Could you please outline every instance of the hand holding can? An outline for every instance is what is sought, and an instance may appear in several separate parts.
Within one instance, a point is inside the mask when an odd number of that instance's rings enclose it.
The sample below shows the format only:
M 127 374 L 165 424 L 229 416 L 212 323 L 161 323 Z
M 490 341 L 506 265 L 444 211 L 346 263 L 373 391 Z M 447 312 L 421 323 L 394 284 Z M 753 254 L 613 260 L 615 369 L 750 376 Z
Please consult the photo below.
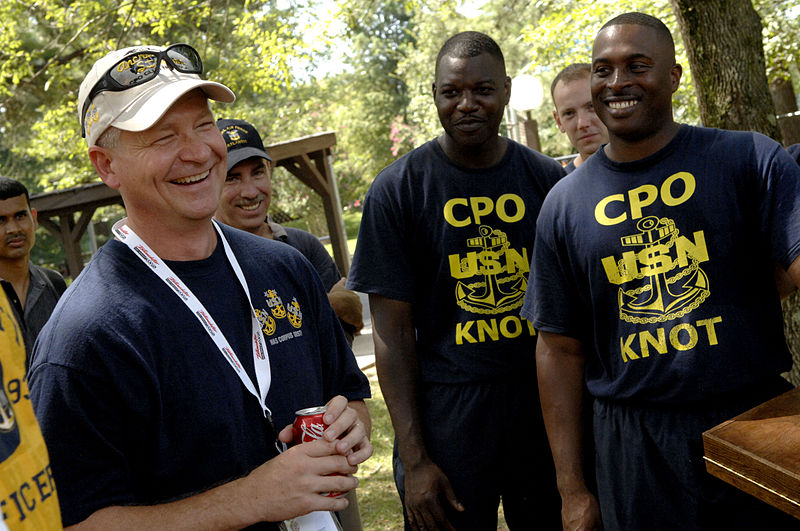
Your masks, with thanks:
M 296 417 L 292 427 L 294 444 L 299 444 L 316 440 L 322 438 L 324 431 L 327 426 L 323 421 L 324 414 L 327 410 L 327 406 L 322 406 L 307 408 L 296 411 Z M 344 492 L 331 492 L 324 495 L 332 498 L 344 495 Z M 344 475 L 342 474 L 333 474 L 336 475 Z

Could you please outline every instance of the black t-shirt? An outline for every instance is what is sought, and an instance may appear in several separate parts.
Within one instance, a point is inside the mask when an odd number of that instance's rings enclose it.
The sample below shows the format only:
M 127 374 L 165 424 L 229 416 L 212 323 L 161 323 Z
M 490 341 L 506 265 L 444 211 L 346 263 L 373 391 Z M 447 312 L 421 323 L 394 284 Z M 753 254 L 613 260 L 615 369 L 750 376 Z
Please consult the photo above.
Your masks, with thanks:
M 471 169 L 456 165 L 444 153 L 435 139 L 397 160 L 378 175 L 366 196 L 356 251 L 347 286 L 352 289 L 412 303 L 417 337 L 417 350 L 423 382 L 470 382 L 501 377 L 515 372 L 534 356 L 535 333 L 530 323 L 518 316 L 526 289 L 537 214 L 548 190 L 564 175 L 560 163 L 510 140 L 504 158 L 491 168 Z
M 538 221 L 532 285 L 522 313 L 540 329 L 581 339 L 587 348 L 587 385 L 593 396 L 653 403 L 685 403 L 715 397 L 788 370 L 792 363 L 784 339 L 780 305 L 773 274 L 773 263 L 788 268 L 800 251 L 800 169 L 777 143 L 762 135 L 683 126 L 674 139 L 660 151 L 638 162 L 614 163 L 600 150 L 551 190 Z
M 135 254 L 117 240 L 105 244 L 67 291 L 39 337 L 30 374 L 31 396 L 49 449 L 65 525 L 78 523 L 100 508 L 112 505 L 160 503 L 193 494 L 246 474 L 277 454 L 274 431 L 265 419 L 257 399 L 249 393 L 190 310 Z M 324 404 L 337 393 L 355 401 L 369 396 L 369 385 L 353 357 L 316 273 L 299 252 L 286 245 L 223 226 L 224 232 L 244 272 L 253 306 L 264 333 L 272 375 L 266 402 L 278 431 L 292 422 L 297 409 Z M 220 245 L 207 260 L 169 263 L 211 314 L 254 383 L 250 317 L 247 299 Z

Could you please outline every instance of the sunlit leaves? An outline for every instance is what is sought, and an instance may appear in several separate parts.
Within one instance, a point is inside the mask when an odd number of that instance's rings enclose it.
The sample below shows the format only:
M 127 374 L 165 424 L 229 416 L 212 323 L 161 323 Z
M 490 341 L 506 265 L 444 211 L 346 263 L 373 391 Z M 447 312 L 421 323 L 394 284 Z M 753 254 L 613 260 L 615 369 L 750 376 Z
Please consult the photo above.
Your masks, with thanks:
M 61 2 L 53 0 L 41 0 L 36 2 L 0 1 L 0 110 L 0 148 L 22 159 L 39 161 L 28 165 L 30 173 L 14 164 L 13 175 L 41 188 L 62 187 L 97 179 L 85 155 L 85 144 L 81 138 L 76 109 L 78 86 L 94 61 L 113 49 L 140 44 L 166 44 L 186 42 L 196 47 L 204 58 L 207 78 L 227 83 L 246 101 L 288 90 L 292 82 L 291 64 L 300 56 L 291 12 L 300 2 L 282 1 L 283 10 L 277 9 L 277 1 L 223 0 L 106 0 Z M 9 174 L 10 167 L 4 163 L 0 170 Z

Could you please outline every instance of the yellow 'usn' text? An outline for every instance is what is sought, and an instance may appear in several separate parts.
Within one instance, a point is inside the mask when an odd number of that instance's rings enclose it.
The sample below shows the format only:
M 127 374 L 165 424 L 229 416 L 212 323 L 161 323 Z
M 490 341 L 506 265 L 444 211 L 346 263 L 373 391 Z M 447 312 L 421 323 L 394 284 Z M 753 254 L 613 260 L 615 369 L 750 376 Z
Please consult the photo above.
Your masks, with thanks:
M 694 242 L 683 236 L 676 237 L 674 249 L 669 245 L 659 244 L 649 246 L 639 251 L 627 251 L 622 254 L 622 261 L 618 264 L 614 256 L 603 257 L 601 261 L 609 281 L 614 284 L 621 284 L 643 276 L 655 276 L 672 270 L 675 266 L 686 267 L 689 262 L 689 256 L 693 257 L 699 262 L 704 262 L 709 260 L 708 252 L 703 231 L 695 231 L 694 236 Z
M 516 274 L 517 272 L 528 273 L 530 268 L 530 262 L 526 248 L 521 252 L 510 248 L 500 252 L 489 251 L 473 252 L 468 252 L 463 259 L 460 254 L 448 255 L 451 277 L 458 279 L 468 278 L 479 275 L 492 275 L 504 272 L 510 275 Z

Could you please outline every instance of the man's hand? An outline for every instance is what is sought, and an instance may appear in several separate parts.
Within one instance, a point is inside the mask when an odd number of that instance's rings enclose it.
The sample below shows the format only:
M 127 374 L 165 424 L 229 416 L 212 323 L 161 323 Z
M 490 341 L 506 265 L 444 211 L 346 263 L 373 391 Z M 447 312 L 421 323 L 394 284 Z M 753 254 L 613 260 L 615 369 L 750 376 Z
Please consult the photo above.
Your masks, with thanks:
M 342 321 L 354 327 L 354 334 L 357 334 L 363 327 L 363 307 L 359 296 L 353 291 L 345 288 L 346 278 L 342 277 L 328 292 L 328 299 L 336 314 Z
M 330 492 L 346 492 L 355 488 L 359 481 L 351 475 L 357 471 L 357 466 L 371 456 L 373 451 L 368 432 L 370 428 L 355 409 L 349 407 L 346 397 L 338 396 L 329 401 L 323 420 L 327 426 L 321 439 L 296 445 L 256 469 L 244 479 L 252 484 L 252 490 L 270 495 L 257 496 L 254 505 L 260 511 L 259 516 L 275 522 L 320 510 L 341 511 L 349 504 L 344 497 L 331 498 L 324 495 Z M 285 443 L 292 443 L 292 425 L 287 425 L 279 434 L 279 440 Z
M 569 494 L 568 495 L 562 494 L 562 524 L 564 531 L 587 531 L 602 530 L 603 526 L 598 502 L 595 496 L 585 490 L 579 493 Z
M 345 457 L 336 450 L 337 442 L 321 439 L 297 445 L 268 461 L 251 472 L 242 480 L 249 484 L 247 491 L 251 501 L 250 506 L 256 515 L 253 521 L 280 521 L 317 511 L 340 511 L 346 508 L 348 503 L 344 497 L 334 498 L 325 495 L 330 492 L 346 492 L 355 488 L 359 481 L 351 475 L 357 471 L 357 467 L 350 465 Z M 287 430 L 281 430 L 281 440 L 283 440 Z
M 365 461 L 373 454 L 374 449 L 369 439 L 371 426 L 369 424 L 368 412 L 362 402 L 349 403 L 345 397 L 339 395 L 330 400 L 327 404 L 327 410 L 323 417 L 323 421 L 327 426 L 323 434 L 323 439 L 332 444 L 335 452 L 347 458 L 348 464 L 355 466 Z M 288 425 L 279 433 L 279 440 L 286 443 L 292 443 L 292 426 Z M 356 403 L 361 405 L 362 412 L 356 411 Z
M 447 518 L 445 505 L 460 512 L 464 510 L 457 498 L 448 479 L 439 467 L 431 461 L 427 461 L 412 468 L 405 467 L 405 506 L 411 528 L 415 530 L 456 530 Z

